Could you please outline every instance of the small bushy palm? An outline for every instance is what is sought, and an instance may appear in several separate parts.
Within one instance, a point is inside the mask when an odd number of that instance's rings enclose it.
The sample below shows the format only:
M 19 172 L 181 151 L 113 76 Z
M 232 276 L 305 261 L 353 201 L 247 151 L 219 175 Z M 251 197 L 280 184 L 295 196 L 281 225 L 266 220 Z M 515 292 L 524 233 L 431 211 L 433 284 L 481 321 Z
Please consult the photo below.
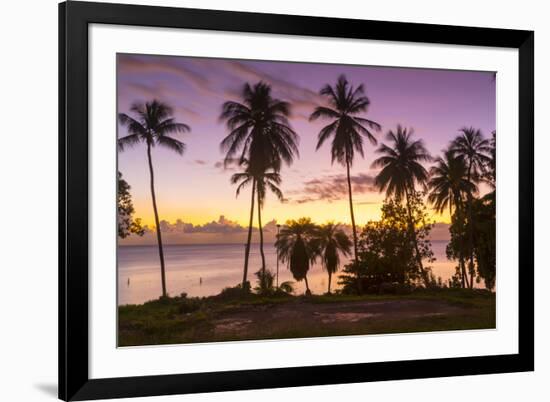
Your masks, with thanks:
M 300 281 L 304 280 L 306 287 L 306 295 L 312 294 L 311 293 L 307 279 L 307 274 L 311 265 L 319 255 L 319 243 L 316 239 L 315 235 L 316 227 L 309 218 L 300 218 L 302 219 L 289 221 L 282 227 L 278 239 L 275 243 L 278 255 L 282 262 L 287 263 L 292 274 L 295 280 Z
M 316 230 L 315 237 L 318 244 L 320 255 L 323 267 L 328 273 L 328 293 L 331 294 L 331 283 L 332 275 L 337 272 L 340 265 L 340 255 L 349 256 L 351 252 L 352 243 L 348 236 L 340 226 L 331 222 L 320 226 Z

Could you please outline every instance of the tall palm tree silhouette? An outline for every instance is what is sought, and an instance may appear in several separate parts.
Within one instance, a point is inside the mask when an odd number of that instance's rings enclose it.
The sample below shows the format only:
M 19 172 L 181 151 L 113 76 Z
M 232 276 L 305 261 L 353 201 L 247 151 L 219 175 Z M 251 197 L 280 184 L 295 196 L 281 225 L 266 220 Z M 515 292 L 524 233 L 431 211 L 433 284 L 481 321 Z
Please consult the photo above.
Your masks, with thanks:
M 157 145 L 168 149 L 182 155 L 185 149 L 185 144 L 181 141 L 170 136 L 170 134 L 181 133 L 190 131 L 190 127 L 183 123 L 176 122 L 173 116 L 173 111 L 171 107 L 157 100 L 144 103 L 137 102 L 132 105 L 130 111 L 135 114 L 135 118 L 123 113 L 119 113 L 118 118 L 120 123 L 127 128 L 128 134 L 118 139 L 118 146 L 121 151 L 142 142 L 146 144 L 147 155 L 150 177 L 150 188 L 153 206 L 161 270 L 162 297 L 167 297 L 166 284 L 165 265 L 161 231 L 159 221 L 159 217 L 155 192 L 154 179 L 154 174 L 151 150 Z
M 357 235 L 353 205 L 350 169 L 353 163 L 355 152 L 364 157 L 363 144 L 363 137 L 367 138 L 375 146 L 377 142 L 371 130 L 378 131 L 382 128 L 378 123 L 357 115 L 367 111 L 370 101 L 364 93 L 364 88 L 362 84 L 355 88 L 349 83 L 344 75 L 340 75 L 335 86 L 327 84 L 318 92 L 327 98 L 329 106 L 317 106 L 308 120 L 313 121 L 320 118 L 333 120 L 332 122 L 323 128 L 319 133 L 318 137 L 317 150 L 321 147 L 326 140 L 332 137 L 331 154 L 332 163 L 336 161 L 346 167 L 350 213 L 352 224 L 354 244 L 354 257 L 357 258 Z
M 486 166 L 490 161 L 490 157 L 488 156 L 491 152 L 490 142 L 484 138 L 482 132 L 478 129 L 464 127 L 460 130 L 461 134 L 451 143 L 451 151 L 457 155 L 462 156 L 466 162 L 467 166 L 467 181 L 475 183 L 480 181 Z M 473 287 L 474 265 L 474 254 L 473 250 L 474 226 L 472 219 L 473 194 L 470 191 L 467 195 L 468 232 L 470 256 L 469 254 L 470 289 Z
M 298 281 L 304 280 L 306 287 L 306 296 L 311 294 L 307 278 L 307 274 L 309 270 L 310 264 L 314 263 L 319 254 L 319 243 L 315 237 L 316 227 L 309 218 L 300 218 L 302 219 L 289 221 L 282 228 L 275 244 L 277 249 L 278 255 L 282 262 L 288 263 L 289 268 L 294 278 Z
M 331 294 L 331 279 L 333 274 L 338 270 L 340 263 L 340 254 L 350 256 L 352 243 L 347 234 L 342 229 L 340 225 L 330 222 L 319 227 L 316 231 L 315 235 L 316 239 L 319 243 L 319 248 L 322 264 L 328 274 L 328 293 Z
M 256 186 L 256 190 L 258 209 L 258 223 L 260 238 L 260 251 L 262 264 L 261 271 L 264 276 L 266 268 L 264 248 L 263 227 L 261 217 L 261 211 L 265 202 L 267 191 L 270 190 L 280 200 L 284 199 L 282 192 L 278 187 L 282 181 L 279 173 L 272 171 L 265 172 L 260 175 L 253 175 L 250 171 L 246 170 L 243 172 L 232 174 L 231 181 L 232 184 L 239 184 L 236 191 L 237 197 L 242 189 L 251 183 Z M 252 213 L 250 218 L 249 227 L 249 237 L 251 236 L 251 232 L 253 216 L 253 210 L 254 206 L 252 204 L 251 209 Z M 252 198 L 252 203 L 254 203 L 254 198 Z M 250 242 L 250 237 L 247 241 Z
M 464 158 L 449 150 L 444 150 L 443 157 L 439 157 L 434 160 L 435 164 L 430 170 L 430 178 L 428 185 L 430 189 L 428 200 L 434 207 L 437 213 L 443 213 L 448 207 L 451 217 L 455 211 L 464 211 L 464 201 L 468 194 L 477 191 L 475 185 L 467 179 L 467 167 Z M 464 253 L 461 246 L 459 259 L 462 287 L 469 286 L 466 274 L 464 260 Z
M 404 128 L 398 124 L 396 132 L 390 130 L 387 134 L 387 140 L 391 142 L 391 146 L 383 144 L 375 151 L 382 155 L 372 163 L 372 168 L 381 168 L 375 179 L 375 184 L 380 191 L 385 191 L 387 196 L 392 196 L 399 201 L 405 200 L 409 219 L 409 228 L 416 253 L 418 266 L 426 284 L 428 283 L 428 277 L 423 267 L 422 258 L 419 249 L 416 234 L 415 224 L 410 204 L 411 195 L 416 191 L 416 183 L 425 188 L 428 177 L 428 173 L 421 163 L 432 159 L 421 140 L 412 140 L 413 130 Z
M 252 200 L 254 199 L 258 186 L 255 179 L 270 169 L 278 173 L 283 162 L 289 165 L 299 155 L 298 148 L 298 136 L 291 127 L 288 118 L 290 114 L 290 106 L 287 102 L 271 97 L 271 88 L 267 83 L 259 82 L 252 86 L 248 82 L 244 85 L 241 92 L 242 102 L 228 101 L 223 104 L 220 119 L 226 122 L 229 133 L 222 141 L 220 146 L 225 155 L 225 164 L 238 160 L 239 164 L 246 163 L 248 171 L 252 178 Z M 252 227 L 250 223 L 248 240 L 246 246 L 243 273 L 243 289 L 246 284 L 248 268 Z M 253 202 L 251 202 L 251 223 L 253 215 Z

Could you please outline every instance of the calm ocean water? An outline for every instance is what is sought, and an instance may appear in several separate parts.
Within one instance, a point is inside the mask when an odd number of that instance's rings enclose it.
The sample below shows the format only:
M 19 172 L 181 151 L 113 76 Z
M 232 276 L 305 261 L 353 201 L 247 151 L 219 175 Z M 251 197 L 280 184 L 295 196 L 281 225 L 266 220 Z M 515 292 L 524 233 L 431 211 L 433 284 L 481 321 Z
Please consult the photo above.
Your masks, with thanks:
M 167 292 L 173 296 L 186 292 L 190 296 L 207 296 L 217 294 L 225 287 L 239 284 L 242 278 L 244 246 L 239 244 L 226 244 L 218 245 L 207 244 L 203 245 L 173 245 L 165 246 Z M 118 246 L 118 304 L 140 304 L 146 301 L 158 298 L 161 293 L 159 258 L 157 246 Z M 436 260 L 432 265 L 434 274 L 447 281 L 454 273 L 455 262 L 447 260 L 445 255 L 446 241 L 432 241 L 432 247 Z M 322 270 L 320 264 L 316 264 L 309 270 L 308 279 L 311 291 L 318 294 L 326 292 L 328 279 L 326 272 Z M 252 244 L 249 267 L 249 280 L 254 283 L 256 278 L 253 274 L 260 269 L 261 263 L 258 244 Z M 279 265 L 279 282 L 294 281 L 295 293 L 303 293 L 305 289 L 304 282 L 295 282 L 284 263 Z M 265 245 L 266 264 L 274 273 L 276 270 L 276 253 L 273 245 Z M 332 289 L 338 288 L 337 281 L 333 276 Z

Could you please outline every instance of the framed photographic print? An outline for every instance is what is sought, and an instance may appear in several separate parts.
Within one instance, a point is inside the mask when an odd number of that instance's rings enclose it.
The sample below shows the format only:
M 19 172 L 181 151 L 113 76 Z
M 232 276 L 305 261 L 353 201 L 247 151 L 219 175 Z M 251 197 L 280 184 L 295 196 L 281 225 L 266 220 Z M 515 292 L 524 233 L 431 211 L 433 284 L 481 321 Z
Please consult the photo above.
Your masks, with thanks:
M 534 82 L 534 32 L 527 31 L 80 2 L 59 4 L 60 155 L 59 396 L 64 401 L 525 371 L 534 370 L 533 150 Z

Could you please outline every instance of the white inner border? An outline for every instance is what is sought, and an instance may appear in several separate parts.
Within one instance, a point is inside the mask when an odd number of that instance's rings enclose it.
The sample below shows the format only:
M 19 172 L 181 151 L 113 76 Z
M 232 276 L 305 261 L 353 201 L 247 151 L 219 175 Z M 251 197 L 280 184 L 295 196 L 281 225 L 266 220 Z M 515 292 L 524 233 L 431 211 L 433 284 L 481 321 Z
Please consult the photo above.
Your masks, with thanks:
M 341 39 L 302 37 L 103 25 L 94 23 L 90 28 L 89 90 L 90 210 L 89 312 L 90 322 L 90 378 L 98 378 L 318 365 L 518 353 L 518 305 L 518 57 L 517 50 L 474 47 Z M 319 62 L 366 65 L 497 71 L 498 190 L 497 211 L 497 281 L 497 330 L 358 336 L 266 341 L 251 341 L 126 348 L 116 348 L 116 209 L 114 205 L 116 194 L 115 180 L 116 164 L 116 52 L 292 61 Z

